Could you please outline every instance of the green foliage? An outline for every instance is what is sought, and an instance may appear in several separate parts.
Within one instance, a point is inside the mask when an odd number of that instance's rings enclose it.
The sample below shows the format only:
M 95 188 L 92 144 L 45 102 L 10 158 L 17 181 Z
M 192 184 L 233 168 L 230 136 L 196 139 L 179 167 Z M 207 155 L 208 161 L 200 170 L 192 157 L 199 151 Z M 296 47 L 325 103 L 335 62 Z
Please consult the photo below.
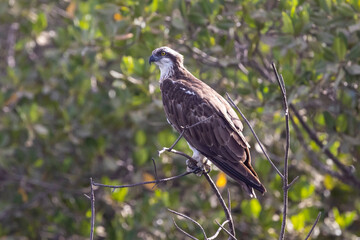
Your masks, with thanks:
M 241 208 L 245 215 L 249 217 L 258 218 L 260 214 L 261 210 L 261 206 L 258 200 L 256 199 L 253 199 L 249 200 L 245 200 L 241 202 Z
M 300 143 L 298 133 L 291 127 L 290 181 L 299 174 L 300 178 L 291 188 L 289 194 L 289 222 L 287 232 L 289 239 L 304 239 L 320 210 L 324 213 L 312 236 L 318 239 L 356 239 L 360 234 L 360 205 L 359 190 L 348 182 L 347 176 L 336 177 L 331 171 L 339 173 L 339 169 L 323 152 L 327 148 L 341 163 L 354 166 L 354 175 L 359 179 L 360 139 L 360 102 L 359 92 L 360 60 L 360 2 L 355 0 L 281 1 L 233 1 L 211 0 L 181 1 L 177 0 L 115 1 L 90 0 L 86 1 L 0 1 L 0 44 L 3 50 L 0 54 L 0 103 L 1 107 L 0 134 L 0 239 L 88 239 L 90 228 L 90 202 L 82 195 L 89 192 L 89 177 L 104 184 L 130 184 L 154 178 L 152 158 L 157 162 L 158 177 L 170 177 L 186 170 L 185 159 L 165 153 L 158 158 L 158 150 L 172 145 L 178 135 L 167 123 L 163 111 L 158 83 L 159 73 L 156 67 L 147 63 L 153 49 L 163 45 L 169 45 L 184 55 L 186 68 L 223 94 L 228 91 L 236 100 L 281 170 L 285 141 L 285 128 L 279 89 L 275 82 L 269 63 L 275 62 L 284 78 L 290 103 L 296 107 L 306 123 L 323 143 L 322 148 L 300 128 L 307 150 Z M 223 221 L 225 216 L 203 178 L 188 176 L 164 185 L 112 190 L 96 188 L 96 238 L 101 239 L 184 239 L 183 235 L 174 228 L 168 208 L 180 211 L 199 221 L 210 236 L 218 227 L 213 220 Z M 228 179 L 226 187 L 230 189 L 233 214 L 237 233 L 243 239 L 277 239 L 280 228 L 282 201 L 282 182 L 257 148 L 250 132 L 246 126 L 243 131 L 250 141 L 253 165 L 269 192 L 257 199 L 247 199 L 239 186 Z M 200 230 L 182 219 L 176 219 L 177 223 L 196 236 L 202 238 Z M 175 148 L 191 155 L 185 140 L 181 139 Z M 320 165 L 313 160 L 308 150 L 312 151 Z M 211 174 L 215 178 L 219 172 L 215 168 Z M 226 234 L 222 232 L 218 239 L 226 239 Z M 299 118 L 294 117 L 295 123 L 300 126 Z M 209 56 L 203 57 L 202 51 Z

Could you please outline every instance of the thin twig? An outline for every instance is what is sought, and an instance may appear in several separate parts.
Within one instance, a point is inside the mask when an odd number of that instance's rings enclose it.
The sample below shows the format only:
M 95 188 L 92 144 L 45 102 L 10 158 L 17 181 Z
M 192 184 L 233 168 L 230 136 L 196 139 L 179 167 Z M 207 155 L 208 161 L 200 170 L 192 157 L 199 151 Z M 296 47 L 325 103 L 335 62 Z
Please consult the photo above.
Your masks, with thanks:
M 310 238 L 308 237 L 310 237 L 312 233 L 320 218 L 322 214 L 322 212 L 319 212 L 319 213 L 310 231 L 305 239 L 306 240 Z
M 201 230 L 203 234 L 205 239 L 208 239 L 205 231 L 201 225 L 201 224 L 196 221 L 190 217 L 186 215 L 175 211 L 170 209 L 167 210 L 177 215 L 185 218 L 191 221 L 197 225 Z
M 228 195 L 228 208 L 231 213 L 231 200 L 230 191 L 231 190 L 227 189 Z
M 159 157 L 164 151 L 168 151 L 169 152 L 173 149 L 183 136 L 183 135 L 187 129 L 188 128 L 184 128 L 180 135 L 179 136 L 176 140 L 171 146 L 172 147 L 168 148 L 164 147 L 160 152 L 159 150 Z
M 228 220 L 227 220 L 223 222 L 220 226 L 216 232 L 212 237 L 208 238 L 208 240 L 211 240 L 216 239 L 217 235 L 218 236 L 222 229 L 224 229 L 224 225 L 230 221 Z M 219 224 L 216 220 L 214 221 L 218 224 Z M 225 231 L 227 231 L 226 228 Z
M 159 154 L 159 156 L 164 152 L 166 151 L 171 152 L 173 149 L 183 136 L 184 134 L 187 130 L 192 128 L 206 121 L 210 120 L 213 116 L 212 114 L 211 116 L 196 123 L 190 126 L 188 126 L 182 127 L 182 131 L 179 136 L 176 140 L 171 146 L 172 147 L 167 148 L 165 147 L 161 150 L 160 150 L 158 154 Z
M 95 202 L 94 191 L 93 187 L 94 185 L 93 180 L 94 179 L 90 178 L 91 190 L 90 196 L 91 208 L 91 225 L 90 236 L 90 240 L 93 240 L 94 229 L 95 221 Z
M 231 234 L 228 230 L 221 225 L 215 220 L 216 223 L 229 235 L 232 239 L 237 240 L 235 236 Z
M 297 176 L 288 184 L 287 188 L 290 189 L 293 184 L 299 179 L 299 176 Z
M 269 162 L 276 171 L 281 178 L 283 179 L 284 177 L 282 173 L 280 171 L 272 161 L 268 155 L 262 144 L 259 139 L 252 127 L 250 123 L 245 116 L 233 101 L 227 92 L 226 95 L 230 104 L 231 104 L 233 108 L 234 108 L 239 112 L 243 119 L 249 127 L 259 145 L 262 151 L 266 157 Z
M 156 164 L 154 158 L 151 158 L 153 163 L 154 169 L 154 171 L 155 179 L 158 180 L 157 169 Z
M 231 213 L 226 205 L 224 200 L 221 195 L 218 189 L 213 181 L 210 177 L 208 173 L 204 172 L 204 175 L 207 180 L 212 188 L 218 199 L 225 213 L 227 220 L 229 220 L 229 225 L 231 236 L 235 236 L 235 230 L 233 221 Z M 233 237 L 234 239 L 236 238 L 234 237 Z M 230 239 L 232 239 L 231 237 Z
M 147 181 L 133 184 L 125 185 L 109 185 L 93 182 L 94 187 L 95 186 L 98 186 L 112 188 L 129 188 L 138 186 L 142 185 L 151 184 L 157 184 L 174 180 L 178 178 L 180 178 L 189 174 L 194 173 L 192 172 L 185 172 L 179 175 L 167 178 L 155 180 L 153 181 Z
M 182 233 L 192 239 L 197 240 L 199 239 L 197 238 L 186 232 L 186 231 L 182 229 L 177 225 L 175 220 L 174 219 L 173 217 L 173 222 L 176 228 Z
M 286 144 L 285 151 L 283 177 L 284 175 L 283 182 L 283 216 L 280 234 L 279 237 L 280 240 L 284 239 L 285 235 L 286 223 L 287 219 L 288 201 L 288 189 L 289 191 L 288 182 L 288 159 L 290 143 L 290 138 L 289 117 L 289 113 L 287 100 L 286 93 L 285 84 L 283 79 L 281 75 L 279 75 L 274 62 L 273 62 L 272 66 L 277 80 L 282 93 L 283 105 L 285 114 L 286 132 Z

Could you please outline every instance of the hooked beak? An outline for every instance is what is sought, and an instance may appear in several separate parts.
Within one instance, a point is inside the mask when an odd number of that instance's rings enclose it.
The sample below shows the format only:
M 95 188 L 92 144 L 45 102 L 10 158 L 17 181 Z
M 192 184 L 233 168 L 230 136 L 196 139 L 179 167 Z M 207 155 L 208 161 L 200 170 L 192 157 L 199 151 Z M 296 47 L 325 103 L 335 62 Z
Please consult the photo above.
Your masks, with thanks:
M 149 64 L 151 65 L 152 62 L 155 62 L 159 59 L 153 55 L 151 55 L 149 59 Z

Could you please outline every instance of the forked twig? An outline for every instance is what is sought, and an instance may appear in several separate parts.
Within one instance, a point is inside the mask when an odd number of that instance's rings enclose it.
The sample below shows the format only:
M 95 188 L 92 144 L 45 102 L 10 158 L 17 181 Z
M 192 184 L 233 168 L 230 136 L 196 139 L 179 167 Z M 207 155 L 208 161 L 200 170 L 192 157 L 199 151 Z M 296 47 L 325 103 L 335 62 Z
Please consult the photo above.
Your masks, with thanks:
M 201 225 L 201 224 L 196 221 L 190 217 L 186 215 L 170 209 L 167 210 L 177 215 L 187 219 L 196 224 L 201 230 L 203 234 L 205 239 L 208 239 L 205 231 Z M 184 232 L 186 231 L 182 230 L 183 233 L 186 233 Z M 191 235 L 187 233 L 188 236 L 191 236 Z M 178 229 L 182 229 L 180 228 L 177 226 Z M 196 239 L 196 238 L 192 236 L 195 239 Z
M 293 184 L 299 179 L 299 176 L 297 176 L 292 180 L 293 181 L 289 183 L 287 187 L 289 190 Z
M 199 239 L 195 237 L 188 233 L 184 230 L 178 226 L 174 218 L 173 217 L 173 222 L 175 226 L 179 231 L 187 236 L 192 239 L 197 240 Z
M 208 238 L 208 240 L 211 240 L 216 239 L 217 235 L 218 236 L 222 229 L 225 229 L 223 230 L 227 231 L 224 227 L 225 224 L 229 222 L 229 220 L 224 221 L 221 225 L 215 220 L 216 223 L 220 226 L 216 232 L 212 237 Z
M 219 224 L 218 221 L 215 220 L 215 221 L 219 226 L 219 227 L 215 234 L 212 236 L 208 238 L 205 231 L 201 225 L 201 224 L 197 222 L 197 221 L 186 215 L 170 209 L 167 210 L 177 215 L 189 220 L 197 225 L 201 230 L 203 234 L 205 240 L 212 240 L 216 239 L 222 229 L 234 239 L 236 240 L 236 238 L 223 226 L 229 222 L 229 220 L 224 221 L 222 224 Z M 196 239 L 197 240 L 197 238 L 187 232 L 178 226 L 176 222 L 173 217 L 173 221 L 175 226 L 179 231 L 187 236 L 192 239 Z
M 220 227 L 222 229 L 229 235 L 232 239 L 237 240 L 235 236 L 231 234 L 228 230 L 221 225 L 215 220 L 215 221 Z

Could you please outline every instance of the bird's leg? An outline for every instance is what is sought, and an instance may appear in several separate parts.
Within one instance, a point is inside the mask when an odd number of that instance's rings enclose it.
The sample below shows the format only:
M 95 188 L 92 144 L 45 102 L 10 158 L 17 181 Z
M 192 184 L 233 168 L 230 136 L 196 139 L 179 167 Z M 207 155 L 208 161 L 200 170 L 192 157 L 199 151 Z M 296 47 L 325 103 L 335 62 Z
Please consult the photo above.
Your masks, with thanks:
M 186 162 L 187 166 L 187 171 L 190 172 L 194 172 L 197 176 L 201 176 L 203 173 L 204 172 L 210 172 L 211 168 L 210 162 L 209 162 L 207 158 L 202 155 L 201 153 L 196 150 L 193 153 L 192 159 L 188 159 Z

